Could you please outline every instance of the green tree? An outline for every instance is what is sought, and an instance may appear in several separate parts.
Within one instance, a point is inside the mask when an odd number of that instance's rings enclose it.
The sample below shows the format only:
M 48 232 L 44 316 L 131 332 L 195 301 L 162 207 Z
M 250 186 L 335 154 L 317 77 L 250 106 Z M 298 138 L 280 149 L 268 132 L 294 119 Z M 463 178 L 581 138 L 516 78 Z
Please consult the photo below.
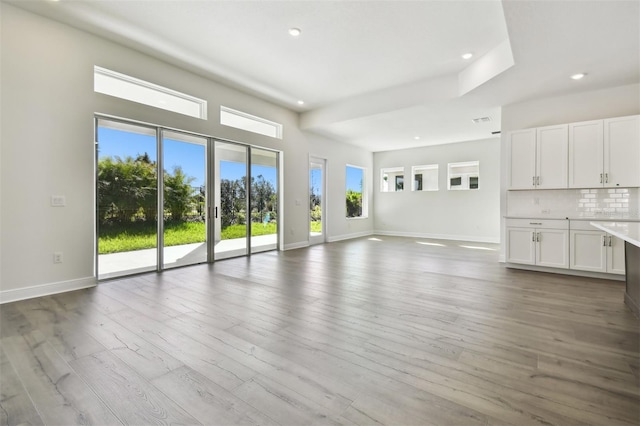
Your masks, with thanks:
M 346 193 L 346 201 L 347 217 L 358 217 L 362 216 L 362 193 L 354 191 L 350 189 Z
M 169 210 L 172 220 L 180 220 L 184 218 L 189 207 L 194 201 L 191 184 L 196 178 L 185 175 L 180 166 L 176 166 L 173 170 L 173 174 L 170 174 L 165 171 L 164 176 L 164 196 L 165 208 Z
M 260 222 L 264 221 L 265 214 L 273 209 L 275 205 L 273 201 L 275 197 L 275 190 L 271 182 L 266 180 L 263 175 L 258 175 L 257 178 L 252 177 L 252 207 L 251 205 L 252 215 Z
M 246 202 L 245 177 L 235 180 L 221 179 L 220 184 L 220 196 L 221 224 L 223 229 L 231 225 L 240 224 L 245 224 L 245 206 Z
M 149 159 L 148 155 L 144 154 L 135 158 L 127 157 L 123 160 L 119 157 L 108 157 L 101 159 L 98 163 L 98 202 L 101 221 L 114 220 L 122 222 L 133 219 L 141 209 L 144 213 L 144 217 L 148 220 L 153 219 L 155 212 L 157 183 L 156 176 L 156 164 Z

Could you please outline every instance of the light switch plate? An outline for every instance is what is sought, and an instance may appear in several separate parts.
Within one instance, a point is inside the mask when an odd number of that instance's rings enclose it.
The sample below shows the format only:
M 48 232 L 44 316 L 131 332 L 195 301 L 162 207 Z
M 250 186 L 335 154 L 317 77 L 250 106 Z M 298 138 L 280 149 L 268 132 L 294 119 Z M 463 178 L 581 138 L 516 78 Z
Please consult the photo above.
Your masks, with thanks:
M 65 196 L 61 195 L 52 195 L 51 198 L 51 206 L 56 207 L 64 207 L 66 204 L 66 200 Z

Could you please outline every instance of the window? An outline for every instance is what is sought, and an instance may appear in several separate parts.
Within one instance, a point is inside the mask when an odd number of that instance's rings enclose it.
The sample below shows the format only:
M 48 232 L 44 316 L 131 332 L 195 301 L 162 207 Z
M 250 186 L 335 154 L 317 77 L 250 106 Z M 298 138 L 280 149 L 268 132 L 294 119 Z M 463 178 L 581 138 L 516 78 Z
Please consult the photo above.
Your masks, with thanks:
M 94 91 L 100 93 L 170 111 L 206 120 L 207 116 L 207 101 L 133 77 L 103 68 L 94 65 Z
M 434 164 L 430 165 L 412 166 L 412 191 L 439 191 L 439 180 L 438 176 L 439 172 L 439 168 L 438 164 Z
M 395 190 L 398 191 L 402 191 L 403 189 L 403 175 L 397 175 L 399 176 L 395 176 Z
M 366 200 L 364 195 L 365 181 L 365 173 L 363 168 L 355 166 L 347 165 L 346 170 L 346 218 L 363 218 L 367 216 L 367 209 Z
M 220 123 L 223 125 L 279 139 L 282 139 L 283 128 L 282 124 L 278 123 L 240 111 L 235 110 L 221 105 L 220 110 Z
M 479 161 L 469 161 L 471 162 L 451 163 L 448 164 L 448 190 L 462 190 L 479 189 Z
M 404 167 L 393 167 L 391 168 L 383 168 L 380 170 L 381 182 L 381 192 L 397 192 L 402 191 L 404 186 L 403 182 L 404 176 Z

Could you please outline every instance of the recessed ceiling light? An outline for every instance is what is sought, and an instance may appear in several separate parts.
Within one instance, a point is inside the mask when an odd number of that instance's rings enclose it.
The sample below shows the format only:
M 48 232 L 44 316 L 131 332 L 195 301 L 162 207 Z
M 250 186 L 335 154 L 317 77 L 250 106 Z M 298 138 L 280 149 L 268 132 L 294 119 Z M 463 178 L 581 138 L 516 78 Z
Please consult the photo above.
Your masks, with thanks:
M 298 100 L 297 103 L 299 105 L 304 105 L 305 102 L 302 100 Z
M 584 73 L 578 73 L 571 76 L 571 78 L 575 80 L 579 80 L 585 77 L 587 75 Z
M 298 37 L 301 33 L 301 29 L 293 27 L 295 28 L 289 28 L 289 34 L 294 37 Z
M 467 59 L 469 59 L 473 57 L 473 54 L 471 53 L 466 53 L 462 55 L 462 58 L 466 60 Z
M 489 117 L 478 117 L 480 118 L 476 118 L 472 119 L 472 122 L 476 124 L 487 122 L 490 122 L 491 120 L 491 118 Z
M 420 136 L 414 136 L 414 140 L 420 140 Z

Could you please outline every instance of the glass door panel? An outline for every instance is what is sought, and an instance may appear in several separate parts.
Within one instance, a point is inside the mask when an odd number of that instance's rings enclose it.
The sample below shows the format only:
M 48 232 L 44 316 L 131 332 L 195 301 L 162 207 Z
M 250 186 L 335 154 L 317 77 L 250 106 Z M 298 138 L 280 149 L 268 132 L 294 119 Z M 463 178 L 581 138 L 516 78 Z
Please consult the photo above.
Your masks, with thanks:
M 277 249 L 278 243 L 278 159 L 276 152 L 251 147 L 251 210 L 251 253 Z
M 97 195 L 97 274 L 99 279 L 108 278 L 157 269 L 157 144 L 156 129 L 147 127 L 98 118 L 96 127 Z
M 310 244 L 316 244 L 325 242 L 324 209 L 324 176 L 325 160 L 311 157 L 309 165 L 309 180 L 310 232 L 309 238 Z
M 207 262 L 207 181 L 206 176 L 207 138 L 171 131 L 162 131 L 163 184 L 164 224 L 163 241 L 163 268 L 167 268 Z
M 214 215 L 214 256 L 216 260 L 232 257 L 246 255 L 248 251 L 248 230 L 251 215 L 247 215 L 247 161 L 248 147 L 240 145 L 216 141 L 214 158 L 215 158 L 214 188 L 215 192 Z

